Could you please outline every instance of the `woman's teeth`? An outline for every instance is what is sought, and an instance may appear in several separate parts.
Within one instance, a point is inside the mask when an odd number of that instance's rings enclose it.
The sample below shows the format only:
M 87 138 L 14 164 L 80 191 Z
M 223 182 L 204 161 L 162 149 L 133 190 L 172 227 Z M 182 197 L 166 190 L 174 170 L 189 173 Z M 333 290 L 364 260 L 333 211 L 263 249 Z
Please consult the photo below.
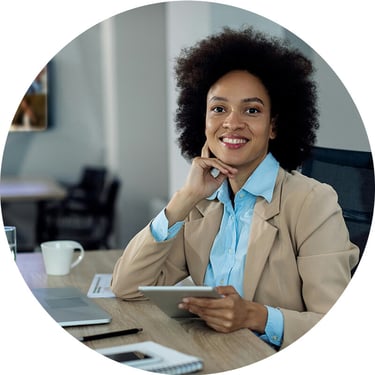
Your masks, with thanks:
M 221 140 L 225 143 L 234 144 L 242 144 L 247 142 L 247 140 L 246 139 L 232 138 L 224 138 Z

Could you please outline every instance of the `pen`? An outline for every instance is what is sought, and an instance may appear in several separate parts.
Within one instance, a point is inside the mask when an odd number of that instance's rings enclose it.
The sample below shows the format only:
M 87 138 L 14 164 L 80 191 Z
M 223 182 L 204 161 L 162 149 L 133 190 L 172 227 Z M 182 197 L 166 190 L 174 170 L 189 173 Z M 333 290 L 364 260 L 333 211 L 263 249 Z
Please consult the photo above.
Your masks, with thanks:
M 80 341 L 83 342 L 93 340 L 108 338 L 120 336 L 125 335 L 135 334 L 144 330 L 141 328 L 133 328 L 131 329 L 123 330 L 119 331 L 115 331 L 98 334 L 80 337 L 76 338 Z

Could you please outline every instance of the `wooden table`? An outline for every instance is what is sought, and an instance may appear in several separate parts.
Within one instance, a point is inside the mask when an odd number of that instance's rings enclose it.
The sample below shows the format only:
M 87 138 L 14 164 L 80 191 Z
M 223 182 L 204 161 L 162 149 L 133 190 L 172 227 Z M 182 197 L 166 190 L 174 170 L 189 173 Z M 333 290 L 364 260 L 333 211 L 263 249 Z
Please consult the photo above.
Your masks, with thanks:
M 55 200 L 59 200 L 64 198 L 66 194 L 66 189 L 61 186 L 56 182 L 50 179 L 41 179 L 17 177 L 3 177 L 0 182 L 0 196 L 2 202 L 18 202 Z
M 44 206 L 47 202 L 64 199 L 67 193 L 65 188 L 52 179 L 40 178 L 14 177 L 2 177 L 0 183 L 0 198 L 2 204 L 15 203 L 35 202 L 37 206 L 35 229 L 35 236 L 36 244 L 40 244 L 42 237 L 41 239 Z
M 144 331 L 138 334 L 88 342 L 86 345 L 92 348 L 101 348 L 116 345 L 121 345 L 150 340 L 186 353 L 204 358 L 204 370 L 200 373 L 205 374 L 225 371 L 242 367 L 263 359 L 276 352 L 250 331 L 245 329 L 228 334 L 216 332 L 205 325 L 202 321 L 191 319 L 176 320 L 168 317 L 157 307 L 149 301 L 126 302 L 116 298 L 103 298 L 94 300 L 113 316 L 111 324 L 67 328 L 67 331 L 76 337 L 110 331 L 138 327 L 142 327 Z M 41 253 L 29 253 L 19 254 L 16 261 L 20 271 L 29 287 L 49 287 L 74 286 L 86 293 L 96 273 L 111 273 L 115 263 L 121 254 L 121 250 L 86 251 L 83 261 L 66 276 L 47 276 L 44 269 Z

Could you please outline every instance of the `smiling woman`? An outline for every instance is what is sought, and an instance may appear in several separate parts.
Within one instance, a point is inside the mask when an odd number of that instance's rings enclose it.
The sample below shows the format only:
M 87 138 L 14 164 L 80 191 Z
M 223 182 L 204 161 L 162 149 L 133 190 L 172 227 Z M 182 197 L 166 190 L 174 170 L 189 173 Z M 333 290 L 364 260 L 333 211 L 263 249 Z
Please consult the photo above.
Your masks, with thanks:
M 315 132 L 318 127 L 315 86 L 312 77 L 312 63 L 297 50 L 291 49 L 282 42 L 248 28 L 240 31 L 226 29 L 199 42 L 195 46 L 183 50 L 176 64 L 177 82 L 179 94 L 176 120 L 182 154 L 193 160 L 184 185 L 174 195 L 157 217 L 131 240 L 115 267 L 112 286 L 115 294 L 122 299 L 142 299 L 137 285 L 172 285 L 190 276 L 195 284 L 213 286 L 224 299 L 184 298 L 179 307 L 197 315 L 211 328 L 220 332 L 231 332 L 243 328 L 250 329 L 272 346 L 284 349 L 316 324 L 332 306 L 350 281 L 352 269 L 358 261 L 359 248 L 350 242 L 336 193 L 331 187 L 302 175 L 295 170 L 308 155 L 315 139 Z
M 269 148 L 284 169 L 291 170 L 297 168 L 309 153 L 310 149 L 316 138 L 316 131 L 319 126 L 317 104 L 316 85 L 312 78 L 314 70 L 312 64 L 299 50 L 292 48 L 284 41 L 268 37 L 264 34 L 251 29 L 238 33 L 234 30 L 226 28 L 222 34 L 215 34 L 199 42 L 195 46 L 183 49 L 178 59 L 178 63 L 176 67 L 177 83 L 180 93 L 176 118 L 181 151 L 186 158 L 191 159 L 200 155 L 205 139 L 204 133 L 206 102 L 207 94 L 214 84 L 227 73 L 238 70 L 246 71 L 258 78 L 257 84 L 261 86 L 266 90 L 270 108 L 270 113 L 275 122 L 277 137 L 269 143 Z
M 210 89 L 207 96 L 206 125 L 206 135 L 208 146 L 214 156 L 223 162 L 232 166 L 238 170 L 237 176 L 242 176 L 242 182 L 234 189 L 235 194 L 268 153 L 268 141 L 275 138 L 275 123 L 271 116 L 271 102 L 266 89 L 259 79 L 246 71 L 232 71 L 220 78 Z

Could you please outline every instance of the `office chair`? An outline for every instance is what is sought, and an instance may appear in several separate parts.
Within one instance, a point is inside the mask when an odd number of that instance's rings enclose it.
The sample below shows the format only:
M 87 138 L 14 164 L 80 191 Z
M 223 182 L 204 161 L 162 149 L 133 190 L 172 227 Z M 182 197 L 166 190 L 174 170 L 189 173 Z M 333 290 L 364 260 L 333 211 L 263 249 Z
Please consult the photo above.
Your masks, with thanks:
M 100 197 L 103 192 L 104 186 L 106 181 L 107 173 L 107 169 L 104 167 L 95 167 L 85 166 L 82 171 L 82 173 L 79 182 L 76 184 L 71 185 L 67 187 L 67 196 L 62 203 L 66 206 L 66 208 L 70 206 L 75 207 L 83 206 L 83 208 L 90 205 L 95 204 Z
M 43 241 L 63 239 L 75 240 L 81 243 L 85 250 L 104 249 L 110 249 L 110 239 L 114 227 L 116 202 L 121 184 L 119 179 L 115 177 L 104 188 L 101 195 L 94 203 L 89 205 L 83 204 L 63 204 L 46 211 L 44 217 L 44 227 L 43 229 L 44 237 Z
M 335 189 L 338 195 L 338 202 L 342 208 L 345 221 L 348 228 L 351 241 L 359 247 L 361 258 L 366 245 L 370 230 L 372 220 L 374 204 L 374 170 L 371 152 L 356 151 L 317 147 L 313 147 L 309 159 L 304 162 L 301 169 L 303 174 L 330 185 Z

